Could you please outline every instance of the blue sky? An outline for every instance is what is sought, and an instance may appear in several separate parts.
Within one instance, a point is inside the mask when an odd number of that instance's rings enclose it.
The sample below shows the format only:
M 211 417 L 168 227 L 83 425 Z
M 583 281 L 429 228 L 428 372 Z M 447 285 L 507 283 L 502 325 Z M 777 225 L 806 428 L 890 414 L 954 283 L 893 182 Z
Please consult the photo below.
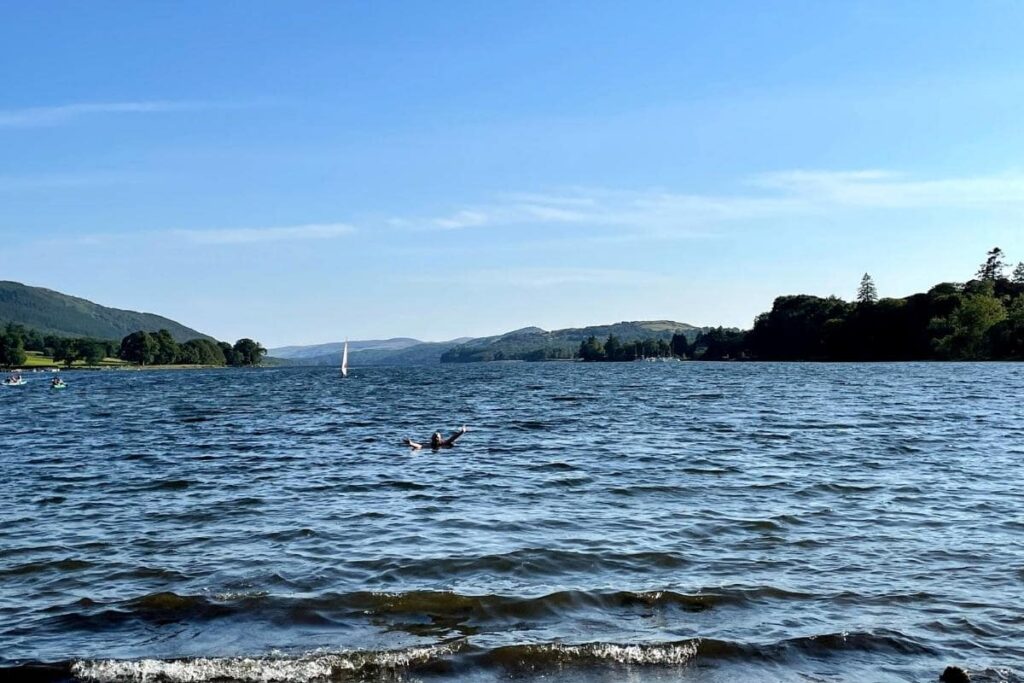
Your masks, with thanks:
M 883 296 L 903 296 L 943 280 L 967 280 L 993 245 L 1024 261 L 1024 4 L 1009 2 L 728 3 L 622 2 L 27 3 L 0 1 L 0 223 L 4 260 L 0 276 L 85 297 L 106 305 L 157 312 L 224 339 L 252 336 L 270 346 L 395 336 L 437 339 L 498 333 L 529 324 L 552 328 L 641 319 L 672 319 L 704 325 L 748 326 L 776 295 L 797 292 L 852 297 L 863 272 L 872 273 Z

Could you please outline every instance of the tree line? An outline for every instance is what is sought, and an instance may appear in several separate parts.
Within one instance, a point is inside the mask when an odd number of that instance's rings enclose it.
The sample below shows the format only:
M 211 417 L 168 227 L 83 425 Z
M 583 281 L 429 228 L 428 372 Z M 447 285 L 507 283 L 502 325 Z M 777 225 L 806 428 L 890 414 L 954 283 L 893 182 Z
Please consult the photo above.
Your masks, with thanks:
M 666 357 L 673 355 L 672 344 L 663 339 L 650 339 L 622 342 L 614 334 L 610 334 L 605 341 L 600 341 L 595 336 L 591 336 L 581 342 L 577 355 L 580 359 L 590 362 L 620 362 L 637 360 L 645 358 Z M 680 334 L 675 334 L 671 343 L 676 343 L 678 338 L 682 338 L 684 344 L 686 337 Z
M 612 335 L 602 342 L 593 336 L 581 342 L 577 355 L 581 360 L 591 362 L 623 362 L 653 358 L 671 358 L 697 360 L 723 360 L 742 357 L 741 352 L 746 333 L 740 330 L 718 327 L 701 331 L 691 338 L 680 332 L 673 334 L 671 340 L 657 339 L 653 338 L 624 342 Z
M 239 339 L 234 345 L 224 342 L 217 342 L 206 339 L 194 339 L 178 344 L 167 330 L 162 329 L 155 333 L 141 331 L 133 332 L 122 339 L 118 352 L 120 359 L 140 365 L 176 365 L 255 366 L 260 364 L 267 351 L 260 343 L 248 338 Z
M 12 323 L 8 323 L 0 336 L 0 365 L 11 367 L 24 365 L 30 352 L 36 352 L 52 358 L 56 362 L 63 362 L 70 365 L 77 360 L 84 360 L 92 365 L 99 362 L 104 358 L 114 356 L 117 350 L 117 342 L 91 338 L 67 338 L 56 335 L 47 334 Z
M 573 347 L 554 346 L 550 345 L 541 347 L 525 345 L 520 347 L 492 349 L 488 348 L 458 347 L 445 351 L 441 356 L 441 363 L 489 362 L 494 361 L 539 361 L 572 360 L 575 356 Z
M 973 278 L 965 283 L 941 283 L 924 292 L 903 298 L 879 298 L 873 280 L 866 273 L 861 282 L 856 301 L 848 302 L 836 297 L 824 298 L 804 295 L 780 297 L 775 300 L 772 310 L 757 317 L 753 329 L 746 334 L 741 354 L 763 360 L 890 361 L 917 360 L 1024 360 L 1024 263 L 1018 263 L 1010 275 L 1002 249 L 993 248 Z
M 155 332 L 136 331 L 126 336 L 120 341 L 85 338 L 71 338 L 48 334 L 11 323 L 6 325 L 0 337 L 0 365 L 8 367 L 24 366 L 30 352 L 36 352 L 68 367 L 81 360 L 87 365 L 95 365 L 107 358 L 115 358 L 141 365 L 176 365 L 249 366 L 259 365 L 266 351 L 259 342 L 246 338 L 238 340 L 234 345 L 205 339 L 194 339 L 178 344 L 166 328 Z
M 879 298 L 875 283 L 869 274 L 864 274 L 852 303 L 834 296 L 791 295 L 776 298 L 771 310 L 756 317 L 752 330 L 716 328 L 704 331 L 691 342 L 683 334 L 676 334 L 667 345 L 670 356 L 695 360 L 835 361 L 986 360 L 1024 360 L 1024 262 L 1018 263 L 1011 272 L 1001 248 L 992 248 L 972 279 L 964 283 L 942 283 L 923 293 L 901 298 Z M 667 355 L 656 340 L 622 343 L 610 335 L 603 343 L 592 336 L 581 343 L 576 355 L 584 361 L 623 361 Z

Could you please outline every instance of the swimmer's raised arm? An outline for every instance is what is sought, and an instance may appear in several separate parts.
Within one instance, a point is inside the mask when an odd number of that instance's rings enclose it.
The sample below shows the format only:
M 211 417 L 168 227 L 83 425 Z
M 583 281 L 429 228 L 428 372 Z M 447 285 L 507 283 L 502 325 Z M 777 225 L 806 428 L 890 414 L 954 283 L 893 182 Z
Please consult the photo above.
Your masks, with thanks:
M 454 445 L 455 441 L 469 430 L 467 428 L 464 424 L 458 431 L 452 433 L 449 438 L 445 440 L 444 445 L 450 446 Z

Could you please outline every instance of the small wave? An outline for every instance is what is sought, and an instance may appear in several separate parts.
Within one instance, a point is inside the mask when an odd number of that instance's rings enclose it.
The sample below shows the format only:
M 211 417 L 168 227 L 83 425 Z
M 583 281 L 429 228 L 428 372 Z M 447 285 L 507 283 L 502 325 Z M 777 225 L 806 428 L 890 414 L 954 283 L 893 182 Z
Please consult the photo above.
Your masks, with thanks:
M 593 479 L 587 476 L 577 476 L 575 477 L 567 477 L 553 480 L 549 482 L 550 486 L 566 488 L 572 488 L 586 485 L 592 483 Z
M 577 467 L 568 463 L 556 461 L 531 465 L 530 464 L 529 470 L 540 471 L 550 470 L 557 471 L 573 471 L 578 469 Z
M 688 666 L 699 660 L 785 661 L 792 657 L 830 657 L 849 650 L 890 652 L 931 656 L 938 654 L 895 631 L 822 634 L 758 644 L 706 638 L 696 638 L 665 642 L 593 642 L 573 643 L 555 642 L 514 644 L 482 649 L 462 637 L 427 646 L 390 650 L 366 650 L 318 651 L 302 655 L 273 654 L 254 656 L 124 660 L 80 660 L 63 664 L 32 663 L 0 670 L 0 674 L 14 674 L 40 681 L 66 681 L 69 675 L 93 683 L 126 683 L 149 681 L 168 683 L 200 683 L 223 681 L 254 683 L 274 683 L 288 681 L 404 680 L 408 674 L 426 673 L 470 667 L 501 670 L 507 673 L 538 672 L 576 667 L 600 669 L 616 668 L 675 668 Z
M 596 609 L 609 610 L 638 608 L 647 609 L 679 608 L 688 611 L 703 611 L 723 602 L 732 601 L 730 597 L 717 594 L 685 594 L 668 591 L 622 591 L 606 593 L 597 593 L 581 591 L 561 591 L 531 598 L 524 598 L 495 595 L 474 596 L 442 591 L 412 591 L 401 593 L 376 593 L 368 592 L 339 595 L 329 599 L 335 607 L 342 606 L 368 614 L 412 614 L 464 619 L 478 621 L 535 619 L 563 615 L 571 611 Z
M 687 495 L 687 490 L 679 486 L 668 484 L 641 484 L 637 485 L 623 486 L 609 488 L 608 492 L 614 495 L 629 497 L 660 493 L 676 495 Z
M 775 646 L 778 649 L 791 649 L 806 653 L 828 653 L 849 650 L 868 652 L 879 651 L 893 652 L 904 655 L 937 655 L 934 650 L 897 631 L 881 630 L 877 632 L 844 632 L 800 637 L 783 641 Z
M 138 491 L 174 491 L 187 489 L 195 483 L 191 480 L 185 479 L 163 479 L 149 482 L 140 486 L 130 488 L 129 490 Z
M 59 681 L 68 674 L 89 683 L 128 683 L 148 681 L 167 683 L 203 683 L 217 681 L 229 681 L 249 683 L 276 683 L 286 681 L 302 681 L 390 679 L 465 655 L 478 667 L 511 670 L 556 668 L 581 666 L 676 667 L 688 664 L 699 655 L 729 649 L 710 641 L 697 639 L 667 643 L 594 643 L 572 644 L 553 643 L 512 645 L 479 652 L 461 639 L 449 643 L 398 650 L 319 652 L 298 656 L 277 655 L 216 658 L 113 660 L 80 660 L 67 665 L 34 665 L 18 668 L 21 673 L 33 672 L 37 680 Z
M 64 628 L 94 632 L 114 628 L 133 621 L 155 624 L 184 620 L 199 623 L 228 618 L 263 619 L 286 619 L 291 622 L 312 623 L 359 620 L 400 624 L 419 617 L 428 617 L 460 631 L 459 625 L 558 620 L 596 611 L 614 615 L 660 612 L 699 612 L 726 605 L 740 605 L 764 599 L 801 599 L 805 596 L 770 587 L 748 589 L 724 589 L 689 594 L 671 591 L 615 591 L 611 592 L 561 591 L 533 597 L 494 595 L 466 595 L 447 591 L 361 592 L 326 594 L 314 597 L 296 597 L 275 595 L 262 591 L 230 591 L 201 595 L 181 595 L 171 592 L 152 593 L 121 602 L 99 602 L 85 598 L 64 606 L 53 608 L 55 622 Z
M 127 606 L 140 611 L 179 611 L 193 609 L 207 604 L 205 598 L 198 596 L 181 595 L 171 592 L 161 592 L 143 596 L 127 602 Z
M 399 671 L 426 664 L 441 658 L 453 655 L 462 647 L 460 642 L 400 650 L 318 653 L 297 657 L 278 656 L 211 658 L 172 660 L 147 659 L 130 661 L 118 660 L 77 661 L 70 666 L 71 674 L 84 680 L 99 683 L 125 683 L 137 681 L 160 681 L 164 683 L 200 683 L 208 681 L 240 681 L 256 683 L 268 683 L 282 681 L 310 681 L 346 678 L 356 674 L 362 676 Z
M 379 486 L 401 490 L 426 490 L 431 488 L 430 486 L 416 482 L 405 480 L 383 480 L 379 482 Z
M 676 569 L 688 566 L 691 562 L 680 554 L 661 552 L 586 552 L 540 548 L 525 548 L 505 553 L 480 555 L 408 559 L 398 558 L 357 561 L 350 563 L 356 567 L 376 572 L 380 580 L 398 581 L 440 578 L 450 581 L 454 577 L 473 575 L 485 573 L 490 576 L 500 575 L 529 577 L 535 579 L 540 576 L 558 576 L 575 572 L 649 572 L 653 569 Z M 430 499 L 436 502 L 436 496 Z
M 513 429 L 520 431 L 539 431 L 552 429 L 550 424 L 539 421 L 528 420 L 524 421 L 515 422 L 510 425 Z
M 696 639 L 672 643 L 636 644 L 590 643 L 578 645 L 557 644 L 517 645 L 497 648 L 488 652 L 481 658 L 488 664 L 501 666 L 505 668 L 530 668 L 586 664 L 591 663 L 611 663 L 625 665 L 664 666 L 680 666 L 688 663 L 698 655 L 701 641 Z
M 0 577 L 27 575 L 51 571 L 65 572 L 76 571 L 93 567 L 93 563 L 87 561 L 70 558 L 47 562 L 36 562 L 19 565 L 9 569 L 0 570 Z

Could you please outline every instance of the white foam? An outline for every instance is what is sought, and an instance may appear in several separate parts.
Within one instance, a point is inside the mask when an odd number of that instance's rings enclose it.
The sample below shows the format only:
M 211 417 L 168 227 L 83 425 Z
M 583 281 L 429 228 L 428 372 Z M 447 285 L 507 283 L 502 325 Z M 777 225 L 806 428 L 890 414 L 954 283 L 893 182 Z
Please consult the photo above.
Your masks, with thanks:
M 548 645 L 542 647 L 573 658 L 606 660 L 623 664 L 676 666 L 686 664 L 698 654 L 698 640 L 684 643 L 667 645 L 626 645 L 599 643 L 579 645 Z
M 397 669 L 428 662 L 440 657 L 453 654 L 458 648 L 452 645 L 444 645 L 382 652 L 347 652 L 316 654 L 294 657 L 276 656 L 256 657 L 202 658 L 175 660 L 161 660 L 157 659 L 80 661 L 72 664 L 72 673 L 82 679 L 99 683 L 147 683 L 153 681 L 164 683 L 200 683 L 217 680 L 234 680 L 249 683 L 270 683 L 280 681 L 315 681 L 328 679 L 341 671 L 355 671 L 366 668 Z

